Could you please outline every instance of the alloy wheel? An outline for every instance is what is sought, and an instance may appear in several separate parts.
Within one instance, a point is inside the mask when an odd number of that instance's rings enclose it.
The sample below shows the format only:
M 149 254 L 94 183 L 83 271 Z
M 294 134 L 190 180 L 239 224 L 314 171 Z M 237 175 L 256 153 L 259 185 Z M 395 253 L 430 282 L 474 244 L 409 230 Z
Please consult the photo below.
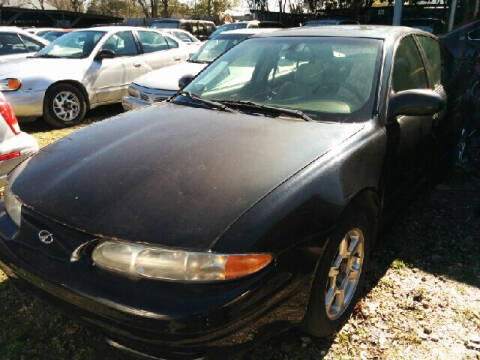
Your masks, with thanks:
M 75 120 L 78 116 L 81 110 L 81 106 L 79 98 L 73 92 L 67 91 L 61 91 L 54 97 L 53 102 L 53 110 L 56 117 L 61 120 L 65 122 L 69 122 Z
M 360 279 L 364 258 L 364 237 L 363 233 L 360 229 L 356 228 L 350 230 L 341 240 L 336 254 L 330 266 L 325 294 L 325 308 L 327 316 L 330 320 L 335 320 L 339 318 L 350 304 L 355 293 Z

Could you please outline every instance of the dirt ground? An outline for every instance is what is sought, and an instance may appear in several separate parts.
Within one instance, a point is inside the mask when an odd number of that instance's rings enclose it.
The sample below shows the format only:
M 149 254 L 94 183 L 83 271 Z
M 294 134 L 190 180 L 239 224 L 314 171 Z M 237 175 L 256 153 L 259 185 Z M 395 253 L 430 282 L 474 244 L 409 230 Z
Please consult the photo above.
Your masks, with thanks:
M 383 244 L 373 257 L 364 296 L 341 331 L 327 339 L 312 339 L 295 330 L 280 334 L 265 343 L 259 344 L 246 355 L 245 359 L 259 360 L 358 359 L 480 359 L 480 158 L 467 165 L 457 166 L 455 176 L 449 181 L 430 191 L 423 191 L 382 235 Z M 25 293 L 17 291 L 5 275 L 0 272 L 0 359 L 125 359 L 128 358 L 107 348 L 103 343 L 101 334 L 87 329 L 57 311 L 54 307 Z M 23 130 L 33 134 L 42 147 L 70 133 L 75 129 L 53 130 L 39 122 L 22 125 Z M 119 106 L 99 108 L 89 114 L 89 121 L 97 121 L 121 111 Z

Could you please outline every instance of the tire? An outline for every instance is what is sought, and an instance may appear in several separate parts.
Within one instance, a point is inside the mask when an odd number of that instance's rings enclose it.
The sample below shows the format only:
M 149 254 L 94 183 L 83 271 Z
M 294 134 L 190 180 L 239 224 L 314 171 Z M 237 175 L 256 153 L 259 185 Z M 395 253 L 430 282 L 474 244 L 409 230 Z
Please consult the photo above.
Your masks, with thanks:
M 65 83 L 52 86 L 47 92 L 44 101 L 44 118 L 47 123 L 57 128 L 62 128 L 72 126 L 81 123 L 84 119 L 87 109 L 87 103 L 83 92 L 77 87 L 71 84 Z
M 315 337 L 325 337 L 333 333 L 342 326 L 349 316 L 362 290 L 369 259 L 369 255 L 377 234 L 378 220 L 378 213 L 377 206 L 366 200 L 363 204 L 350 206 L 343 215 L 339 224 L 330 239 L 324 254 L 317 267 L 311 291 L 308 309 L 304 319 L 302 330 Z M 349 242 L 350 246 L 355 236 L 360 237 L 360 244 L 355 248 L 359 251 L 359 247 L 363 245 L 363 257 L 357 282 L 355 287 L 346 293 L 351 295 L 345 297 L 345 304 L 344 308 L 336 307 L 339 297 L 333 297 L 334 300 L 329 312 L 326 307 L 328 290 L 333 288 L 330 286 L 333 282 L 330 277 L 331 267 L 335 266 L 334 262 L 340 255 L 340 245 L 348 234 L 350 238 Z M 344 258 L 338 268 L 340 270 L 337 279 L 346 273 L 345 269 L 341 270 L 345 260 Z M 358 266 L 359 255 L 356 261 Z

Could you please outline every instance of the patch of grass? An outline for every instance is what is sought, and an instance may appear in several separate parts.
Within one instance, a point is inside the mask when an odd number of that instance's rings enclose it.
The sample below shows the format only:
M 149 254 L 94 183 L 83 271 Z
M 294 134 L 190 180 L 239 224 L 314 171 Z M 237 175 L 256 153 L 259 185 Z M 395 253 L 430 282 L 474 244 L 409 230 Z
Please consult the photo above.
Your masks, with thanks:
M 406 266 L 403 260 L 399 259 L 394 259 L 391 265 L 391 267 L 392 269 L 399 270 L 406 268 Z

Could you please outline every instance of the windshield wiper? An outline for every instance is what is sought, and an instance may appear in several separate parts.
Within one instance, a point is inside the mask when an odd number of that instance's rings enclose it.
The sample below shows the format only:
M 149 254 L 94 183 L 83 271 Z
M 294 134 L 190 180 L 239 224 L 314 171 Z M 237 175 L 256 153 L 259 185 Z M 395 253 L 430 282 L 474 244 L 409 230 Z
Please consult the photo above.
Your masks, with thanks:
M 53 55 L 47 54 L 39 54 L 37 55 L 31 56 L 34 57 L 50 58 L 60 58 L 60 56 Z
M 228 100 L 221 100 L 217 102 L 231 106 L 256 110 L 259 110 L 271 113 L 275 113 L 279 115 L 287 115 L 297 117 L 302 119 L 306 121 L 315 121 L 306 114 L 300 110 L 291 109 L 272 106 L 270 106 L 249 101 L 245 101 L 239 100 L 240 101 Z
M 207 61 L 202 61 L 198 60 L 189 59 L 186 61 L 193 63 L 204 64 L 208 64 L 211 62 Z
M 197 95 L 187 91 L 180 91 L 177 95 L 185 96 L 196 101 L 208 106 L 210 108 L 214 108 L 222 110 L 227 112 L 231 112 L 234 113 L 235 111 L 227 106 L 219 102 L 209 100 L 202 98 Z

